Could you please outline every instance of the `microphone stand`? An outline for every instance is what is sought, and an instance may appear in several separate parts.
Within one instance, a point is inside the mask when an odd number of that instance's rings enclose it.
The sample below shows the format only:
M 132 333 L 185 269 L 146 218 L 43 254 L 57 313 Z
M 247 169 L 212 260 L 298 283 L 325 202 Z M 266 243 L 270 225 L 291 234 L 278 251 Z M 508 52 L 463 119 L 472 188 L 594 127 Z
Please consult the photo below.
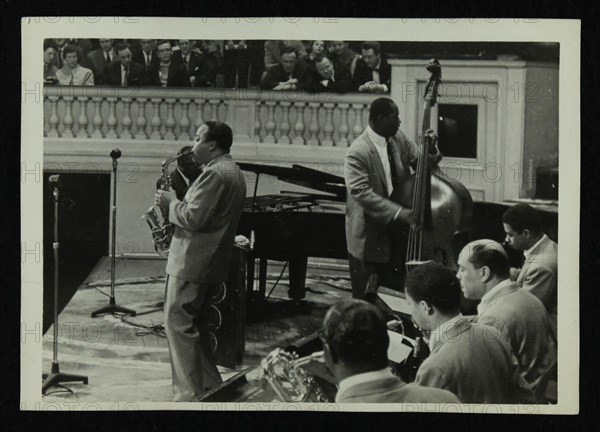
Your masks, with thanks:
M 112 235 L 111 268 L 111 287 L 109 305 L 101 308 L 91 313 L 91 317 L 94 318 L 100 315 L 118 312 L 133 316 L 137 315 L 135 311 L 116 304 L 114 290 L 115 292 L 115 278 L 116 256 L 116 198 L 117 190 L 116 186 L 117 180 L 117 159 L 121 156 L 121 152 L 118 148 L 111 151 L 110 155 L 112 159 L 113 173 L 113 194 L 112 217 Z
M 54 329 L 53 352 L 53 360 L 50 374 L 43 374 L 42 394 L 45 394 L 48 389 L 64 382 L 77 382 L 82 381 L 84 384 L 88 384 L 88 378 L 84 376 L 62 373 L 60 371 L 58 359 L 58 290 L 59 280 L 58 276 L 59 272 L 58 262 L 59 254 L 58 227 L 59 179 L 59 175 L 52 175 L 49 179 L 49 183 L 54 185 L 54 241 L 53 245 L 54 255 Z

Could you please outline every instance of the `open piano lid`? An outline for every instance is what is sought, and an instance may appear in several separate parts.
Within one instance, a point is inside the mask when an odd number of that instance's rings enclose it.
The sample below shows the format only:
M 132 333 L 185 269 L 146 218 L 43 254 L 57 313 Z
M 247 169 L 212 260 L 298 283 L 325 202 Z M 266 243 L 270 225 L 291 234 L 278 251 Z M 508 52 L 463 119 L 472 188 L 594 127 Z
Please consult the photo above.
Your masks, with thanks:
M 290 167 L 273 166 L 272 165 L 237 162 L 241 170 L 253 172 L 257 174 L 264 174 L 276 177 L 280 180 L 293 184 L 308 188 L 313 189 L 332 194 L 332 196 L 322 197 L 336 201 L 346 202 L 346 190 L 344 178 L 321 171 L 295 164 Z M 256 181 L 258 182 L 258 176 Z

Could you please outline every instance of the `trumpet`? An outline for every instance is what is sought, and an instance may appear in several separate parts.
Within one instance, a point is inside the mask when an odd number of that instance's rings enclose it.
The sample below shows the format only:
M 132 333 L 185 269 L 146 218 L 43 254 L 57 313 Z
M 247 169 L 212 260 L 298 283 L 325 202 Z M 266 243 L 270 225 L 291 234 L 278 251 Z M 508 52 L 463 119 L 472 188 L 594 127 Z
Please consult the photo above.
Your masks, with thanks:
M 174 227 L 169 221 L 168 208 L 156 210 L 157 205 L 153 205 L 141 216 L 148 224 L 150 228 L 155 250 L 161 257 L 168 257 L 171 242 L 174 231 Z M 183 157 L 187 156 L 193 153 L 191 149 L 179 155 L 175 156 L 163 161 L 161 165 L 161 177 L 159 181 L 161 190 L 168 191 L 171 187 L 171 181 L 168 166 L 172 163 Z

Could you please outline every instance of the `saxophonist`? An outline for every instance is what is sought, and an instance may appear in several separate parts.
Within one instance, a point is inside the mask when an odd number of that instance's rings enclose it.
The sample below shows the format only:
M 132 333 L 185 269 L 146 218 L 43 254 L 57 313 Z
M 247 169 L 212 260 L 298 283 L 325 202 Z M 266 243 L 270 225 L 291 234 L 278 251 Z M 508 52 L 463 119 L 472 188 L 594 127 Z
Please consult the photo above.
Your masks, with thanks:
M 182 201 L 189 187 L 198 177 L 202 171 L 201 165 L 194 160 L 191 153 L 183 156 L 182 155 L 192 150 L 192 146 L 186 145 L 179 150 L 176 156 L 182 156 L 177 159 L 177 165 L 175 169 L 169 173 L 171 187 L 174 189 L 177 199 Z M 157 182 L 157 190 L 162 188 L 161 186 L 163 179 L 162 176 Z
M 204 170 L 190 186 L 182 200 L 177 198 L 174 191 L 157 191 L 154 202 L 161 208 L 168 208 L 170 221 L 175 227 L 166 269 L 167 276 L 165 298 L 165 326 L 169 347 L 172 369 L 173 401 L 196 401 L 203 393 L 223 382 L 212 357 L 206 326 L 210 295 L 226 280 L 236 232 L 241 215 L 246 191 L 245 179 L 229 153 L 232 143 L 232 130 L 226 123 L 210 121 L 198 128 L 194 139 L 193 160 L 206 166 Z

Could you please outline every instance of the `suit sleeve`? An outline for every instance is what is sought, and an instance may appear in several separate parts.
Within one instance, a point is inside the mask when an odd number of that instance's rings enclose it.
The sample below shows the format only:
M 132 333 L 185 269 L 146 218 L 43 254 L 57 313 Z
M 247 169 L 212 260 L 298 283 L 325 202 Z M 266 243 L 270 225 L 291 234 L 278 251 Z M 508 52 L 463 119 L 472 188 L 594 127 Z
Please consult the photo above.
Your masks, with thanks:
M 203 231 L 213 218 L 214 213 L 219 203 L 224 192 L 224 182 L 220 174 L 214 170 L 206 170 L 201 177 L 188 192 L 189 199 L 187 203 L 179 200 L 173 200 L 170 205 L 169 210 L 169 220 L 174 224 L 184 229 L 191 231 Z
M 93 86 L 94 84 L 94 76 L 91 70 L 88 70 L 83 81 L 83 85 L 86 86 Z
M 430 387 L 442 389 L 451 391 L 452 392 L 456 390 L 450 388 L 449 381 L 442 368 L 435 366 L 430 366 L 426 364 L 428 363 L 423 363 L 419 369 L 416 376 L 415 380 L 415 384 L 424 387 Z
M 348 191 L 352 197 L 364 210 L 367 214 L 376 220 L 385 223 L 390 222 L 401 207 L 397 204 L 386 198 L 374 192 L 369 182 L 369 173 L 363 158 L 358 152 L 349 151 L 345 158 L 344 172 L 346 185 Z M 370 174 L 375 176 L 375 173 Z
M 530 266 L 522 282 L 522 288 L 526 289 L 542 301 L 545 306 L 548 307 L 552 293 L 555 289 L 557 282 L 555 273 L 549 268 L 540 264 L 539 266 Z
M 272 68 L 268 70 L 263 78 L 260 83 L 260 87 L 263 89 L 272 89 L 279 84 L 279 80 L 278 79 L 273 72 Z

